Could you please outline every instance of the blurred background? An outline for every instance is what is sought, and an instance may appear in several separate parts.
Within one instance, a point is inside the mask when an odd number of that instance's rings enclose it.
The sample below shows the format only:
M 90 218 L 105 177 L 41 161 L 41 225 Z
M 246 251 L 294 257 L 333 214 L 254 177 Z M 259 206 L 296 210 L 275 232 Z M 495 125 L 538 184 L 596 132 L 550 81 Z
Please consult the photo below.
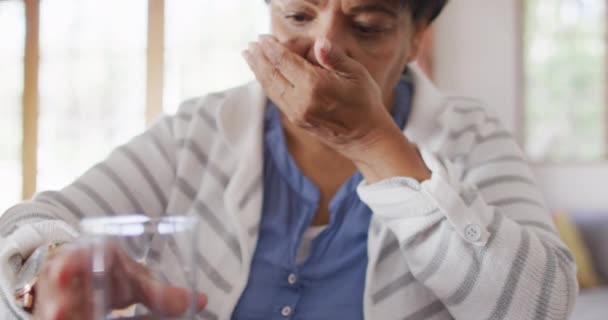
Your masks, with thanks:
M 61 188 L 107 155 L 109 151 L 141 131 L 162 112 L 173 113 L 182 100 L 238 85 L 254 78 L 239 54 L 257 35 L 268 31 L 268 9 L 260 0 L 0 0 L 0 182 L 0 214 L 13 204 L 41 190 Z M 608 0 L 450 0 L 448 6 L 426 38 L 426 44 L 419 61 L 441 89 L 448 93 L 476 97 L 495 109 L 528 155 L 550 208 L 555 212 L 573 212 L 578 224 L 596 227 L 603 221 L 604 229 L 582 233 L 591 249 L 581 251 L 608 278 L 608 133 Z M 601 301 L 608 301 L 606 292 Z

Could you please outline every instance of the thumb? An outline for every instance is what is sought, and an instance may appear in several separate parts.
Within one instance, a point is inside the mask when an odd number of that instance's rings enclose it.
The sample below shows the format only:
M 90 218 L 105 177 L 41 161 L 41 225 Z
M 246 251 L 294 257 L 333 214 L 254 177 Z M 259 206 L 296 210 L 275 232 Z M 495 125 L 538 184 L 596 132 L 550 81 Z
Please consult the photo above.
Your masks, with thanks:
M 353 74 L 358 72 L 360 65 L 359 63 L 348 56 L 344 50 L 335 46 L 326 38 L 323 38 L 316 41 L 314 50 L 318 63 L 325 68 L 339 73 L 348 74 Z
M 193 295 L 186 289 L 164 284 L 154 279 L 148 278 L 141 281 L 141 302 L 152 310 L 161 314 L 174 317 L 184 315 L 192 304 L 190 299 L 194 299 L 196 313 L 202 311 L 205 307 L 207 303 L 207 298 L 204 294 L 200 293 Z

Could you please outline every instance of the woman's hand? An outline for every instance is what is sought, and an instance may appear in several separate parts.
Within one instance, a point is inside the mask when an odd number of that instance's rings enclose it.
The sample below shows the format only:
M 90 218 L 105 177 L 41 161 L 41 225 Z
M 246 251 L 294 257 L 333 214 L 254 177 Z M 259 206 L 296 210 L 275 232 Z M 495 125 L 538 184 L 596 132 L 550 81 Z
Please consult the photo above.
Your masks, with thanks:
M 415 146 L 408 141 L 393 121 L 384 104 L 381 90 L 363 65 L 347 56 L 341 49 L 334 46 L 326 39 L 315 41 L 314 53 L 319 65 L 315 65 L 286 48 L 271 36 L 261 36 L 259 42 L 250 44 L 249 48 L 243 55 L 268 95 L 291 122 L 312 134 L 324 143 L 353 161 L 370 183 L 375 181 L 395 176 L 411 176 L 421 181 L 427 179 L 430 175 Z
M 92 256 L 91 248 L 75 245 L 66 245 L 51 254 L 42 267 L 36 287 L 36 296 L 34 312 L 34 319 L 38 320 L 79 319 L 93 319 Z M 187 311 L 190 295 L 187 290 L 164 284 L 155 279 L 143 265 L 133 260 L 116 246 L 108 245 L 106 250 L 104 259 L 108 261 L 105 278 L 110 280 L 110 289 L 111 307 L 115 309 L 125 308 L 135 303 L 141 303 L 155 312 L 169 316 L 178 316 Z M 197 304 L 198 311 L 205 308 L 207 301 L 207 297 L 199 293 Z

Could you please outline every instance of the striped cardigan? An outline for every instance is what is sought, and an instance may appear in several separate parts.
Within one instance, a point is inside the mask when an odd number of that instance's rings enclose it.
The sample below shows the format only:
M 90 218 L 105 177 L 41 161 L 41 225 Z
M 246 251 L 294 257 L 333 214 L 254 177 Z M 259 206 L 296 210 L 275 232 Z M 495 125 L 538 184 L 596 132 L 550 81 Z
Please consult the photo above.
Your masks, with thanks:
M 529 167 L 510 133 L 504 130 L 496 116 L 473 99 L 443 96 L 416 67 L 410 69 L 415 92 L 411 117 L 404 134 L 421 148 L 425 162 L 433 172 L 432 178 L 420 184 L 405 178 L 394 178 L 372 185 L 360 184 L 358 195 L 373 211 L 368 243 L 368 264 L 364 298 L 365 319 L 567 319 L 577 295 L 576 268 L 571 255 L 558 237 Z M 260 85 L 254 82 L 245 86 L 183 103 L 176 115 L 164 117 L 144 133 L 118 149 L 63 190 L 39 193 L 33 200 L 14 206 L 0 218 L 0 319 L 27 318 L 13 303 L 11 298 L 16 274 L 23 262 L 35 248 L 51 241 L 65 241 L 78 237 L 78 221 L 85 216 L 139 212 L 154 216 L 176 213 L 192 213 L 201 216 L 199 252 L 196 256 L 203 289 L 210 297 L 208 308 L 200 316 L 204 319 L 229 319 L 245 287 L 258 235 L 262 202 L 262 147 L 263 116 L 266 99 Z M 170 261 L 172 253 L 160 249 L 161 256 Z

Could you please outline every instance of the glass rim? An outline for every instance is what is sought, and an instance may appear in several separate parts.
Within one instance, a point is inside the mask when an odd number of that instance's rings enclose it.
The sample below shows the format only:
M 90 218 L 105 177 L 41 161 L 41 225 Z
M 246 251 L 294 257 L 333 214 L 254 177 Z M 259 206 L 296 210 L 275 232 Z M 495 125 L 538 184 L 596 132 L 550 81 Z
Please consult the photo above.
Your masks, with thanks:
M 104 216 L 83 218 L 79 224 L 83 234 L 106 236 L 137 236 L 145 234 L 174 234 L 192 230 L 199 220 L 194 216 L 178 215 L 154 217 L 134 214 L 130 215 Z

